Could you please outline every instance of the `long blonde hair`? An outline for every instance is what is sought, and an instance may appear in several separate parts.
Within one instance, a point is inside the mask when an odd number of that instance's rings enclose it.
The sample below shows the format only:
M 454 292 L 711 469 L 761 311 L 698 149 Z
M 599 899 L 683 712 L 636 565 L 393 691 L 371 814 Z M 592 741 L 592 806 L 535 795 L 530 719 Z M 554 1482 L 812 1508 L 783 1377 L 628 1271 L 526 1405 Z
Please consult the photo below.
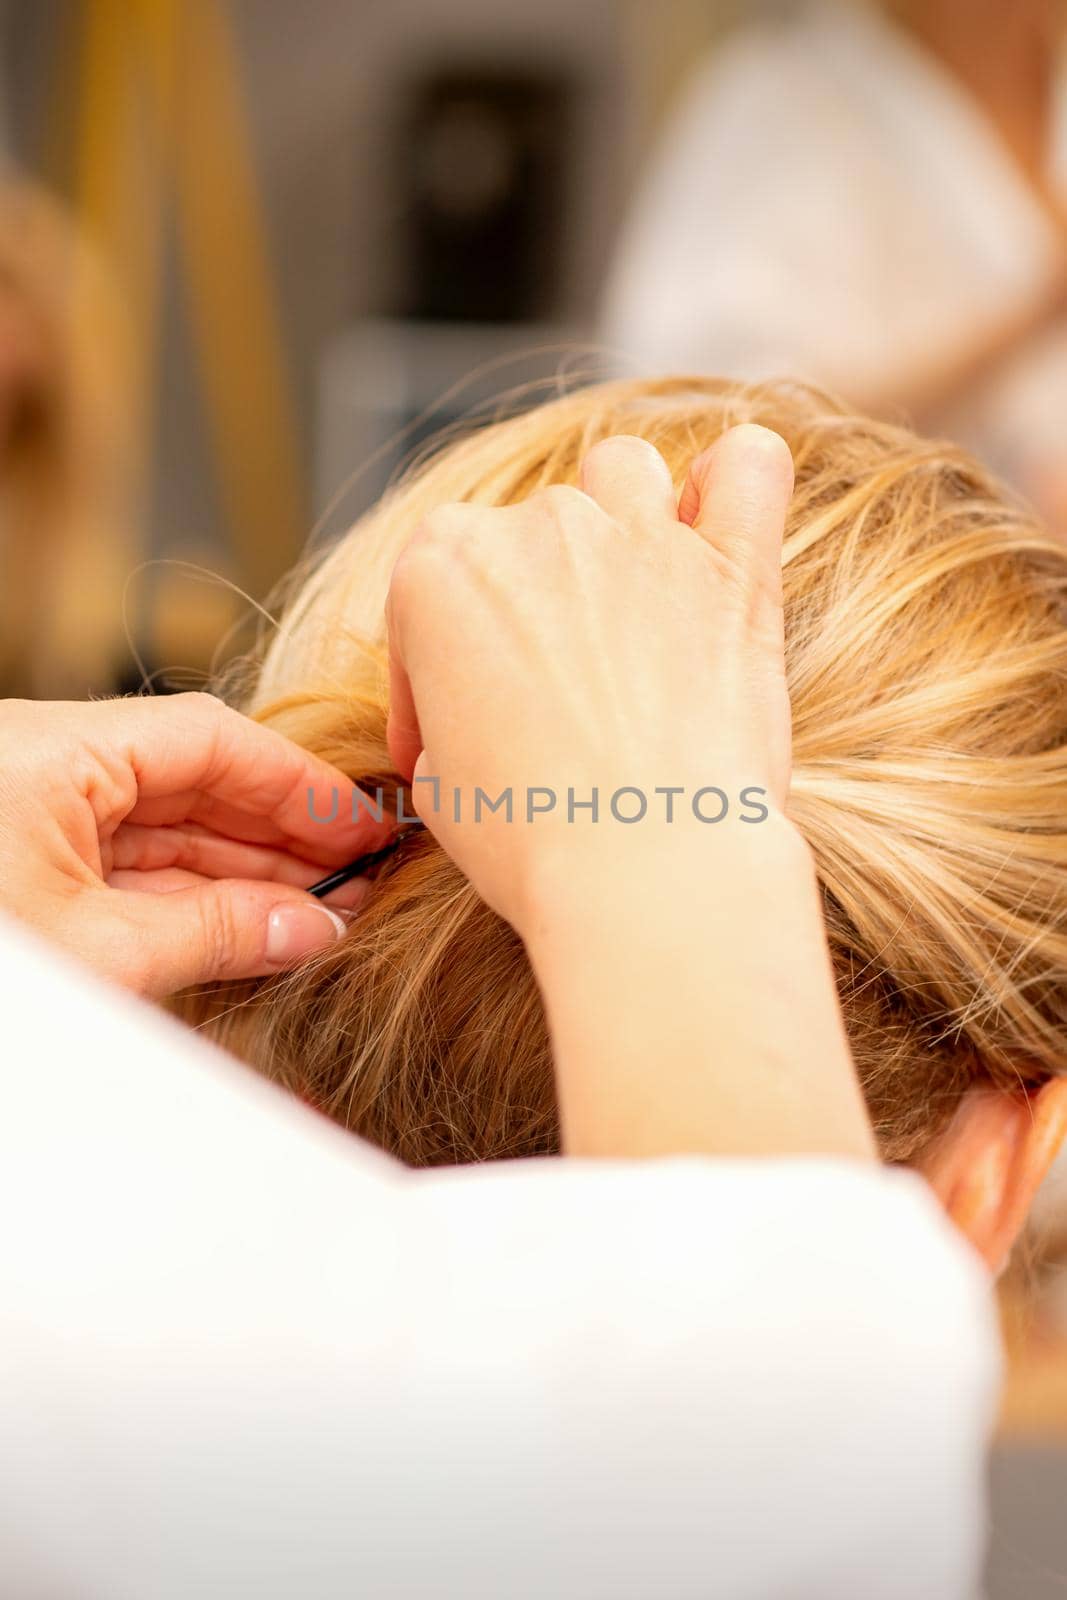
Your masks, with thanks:
M 1067 1052 L 1067 553 L 972 460 L 954 447 L 857 416 L 808 388 L 682 378 L 587 387 L 451 445 L 390 493 L 305 579 L 257 671 L 246 709 L 361 781 L 395 787 L 385 740 L 387 699 L 383 611 L 392 562 L 422 515 L 442 501 L 515 502 L 547 483 L 575 483 L 583 455 L 596 440 L 620 431 L 644 436 L 662 452 L 680 486 L 690 459 L 734 422 L 757 421 L 782 433 L 793 451 L 797 477 L 784 548 L 787 659 L 796 738 L 790 811 L 815 853 L 841 1001 L 871 1114 L 886 1158 L 911 1158 L 941 1125 L 969 1081 L 1033 1084 L 1063 1069 Z M 246 1059 L 343 1123 L 416 1165 L 551 1152 L 559 1139 L 550 1053 L 538 994 L 518 938 L 490 912 L 430 837 L 421 836 L 374 885 L 365 908 L 336 947 L 287 977 L 186 997 L 179 1008 Z

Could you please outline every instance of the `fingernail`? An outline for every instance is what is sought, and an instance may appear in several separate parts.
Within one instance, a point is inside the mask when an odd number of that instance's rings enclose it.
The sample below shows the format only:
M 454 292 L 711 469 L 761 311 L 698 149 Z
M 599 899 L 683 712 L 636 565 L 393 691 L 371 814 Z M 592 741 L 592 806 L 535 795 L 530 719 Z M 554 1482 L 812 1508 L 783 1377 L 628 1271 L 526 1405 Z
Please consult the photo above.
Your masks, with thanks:
M 280 965 L 293 962 L 336 941 L 345 931 L 346 925 L 341 917 L 325 906 L 310 901 L 307 905 L 288 903 L 277 907 L 269 913 L 266 949 L 266 960 Z

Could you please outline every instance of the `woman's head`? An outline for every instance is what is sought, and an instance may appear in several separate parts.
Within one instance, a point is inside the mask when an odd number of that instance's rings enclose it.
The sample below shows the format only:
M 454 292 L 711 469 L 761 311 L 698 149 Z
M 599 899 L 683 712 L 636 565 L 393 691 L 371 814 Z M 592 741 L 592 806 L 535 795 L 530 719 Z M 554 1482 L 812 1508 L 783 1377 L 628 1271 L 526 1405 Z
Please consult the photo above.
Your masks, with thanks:
M 1067 1057 L 1067 554 L 961 452 L 858 417 L 805 388 L 681 379 L 588 387 L 451 445 L 388 495 L 303 582 L 258 671 L 246 703 L 253 713 L 365 784 L 395 786 L 386 745 L 385 597 L 393 561 L 423 515 L 443 501 L 513 502 L 552 482 L 574 483 L 588 447 L 611 433 L 641 434 L 659 449 L 680 486 L 692 458 L 735 422 L 756 421 L 782 433 L 794 455 L 797 482 L 784 547 L 786 646 L 795 740 L 791 813 L 814 853 L 846 1024 L 881 1147 L 888 1159 L 918 1158 L 977 1082 L 1015 1088 L 1048 1080 Z M 550 1054 L 538 994 L 517 937 L 491 913 L 428 835 L 412 841 L 379 880 L 340 944 L 294 974 L 182 1004 L 246 1059 L 340 1121 L 416 1165 L 548 1152 L 558 1143 Z

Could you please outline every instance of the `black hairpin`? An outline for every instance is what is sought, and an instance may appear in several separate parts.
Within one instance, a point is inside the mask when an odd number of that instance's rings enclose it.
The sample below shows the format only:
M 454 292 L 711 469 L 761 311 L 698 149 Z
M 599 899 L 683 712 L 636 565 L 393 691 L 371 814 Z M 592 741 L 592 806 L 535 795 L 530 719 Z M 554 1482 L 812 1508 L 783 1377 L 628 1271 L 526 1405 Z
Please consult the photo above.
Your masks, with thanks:
M 312 885 L 307 892 L 316 897 L 322 898 L 356 877 L 364 874 L 373 867 L 390 858 L 409 834 L 425 828 L 425 823 L 418 818 L 402 825 L 386 845 L 374 851 L 366 853 Z

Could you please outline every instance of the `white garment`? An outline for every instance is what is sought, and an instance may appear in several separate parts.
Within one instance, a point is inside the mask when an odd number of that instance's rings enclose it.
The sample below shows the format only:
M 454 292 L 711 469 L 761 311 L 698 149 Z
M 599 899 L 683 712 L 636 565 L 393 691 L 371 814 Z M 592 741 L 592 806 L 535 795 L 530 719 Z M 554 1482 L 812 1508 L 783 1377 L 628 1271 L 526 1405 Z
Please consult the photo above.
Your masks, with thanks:
M 999 1360 L 986 1278 L 917 1178 L 828 1160 L 587 1163 L 549 1160 L 420 1175 L 406 1172 L 120 992 L 108 990 L 0 918 L 3 1051 L 0 1138 L 0 1586 L 5 1600 L 309 1600 L 392 1596 L 759 1600 L 949 1600 L 972 1593 L 982 1543 L 983 1457 Z
M 605 302 L 604 337 L 621 356 L 649 370 L 702 371 L 743 378 L 802 377 L 859 402 L 885 395 L 907 398 L 914 383 L 959 365 L 1008 324 L 1035 314 L 1065 275 L 1063 239 L 977 104 L 930 55 L 870 5 L 819 4 L 790 22 L 744 27 L 698 70 L 663 138 L 622 232 Z M 1023 341 L 974 391 L 923 421 L 924 428 L 958 437 L 1067 521 L 1067 474 L 1062 417 L 1067 406 L 1067 322 Z M 1067 79 L 1063 78 L 1048 163 L 1051 181 L 1067 190 Z

